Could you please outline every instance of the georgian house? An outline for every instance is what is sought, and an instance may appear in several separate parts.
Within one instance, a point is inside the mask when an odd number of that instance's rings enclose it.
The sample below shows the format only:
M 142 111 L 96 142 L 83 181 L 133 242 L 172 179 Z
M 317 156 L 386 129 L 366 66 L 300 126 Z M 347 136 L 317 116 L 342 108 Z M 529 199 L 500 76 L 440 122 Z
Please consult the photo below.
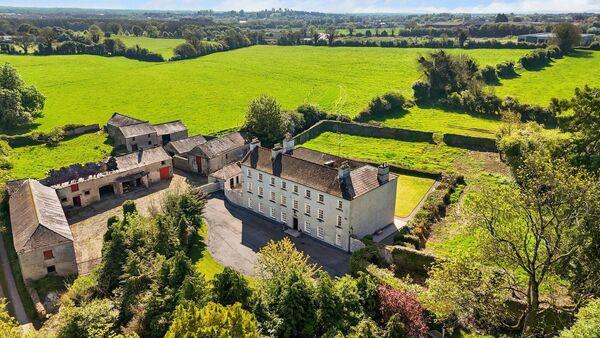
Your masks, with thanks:
M 372 234 L 394 222 L 394 214 L 397 177 L 389 172 L 389 167 L 383 164 L 378 167 L 303 148 L 294 148 L 294 140 L 288 136 L 282 146 L 277 145 L 272 149 L 263 148 L 258 143 L 252 143 L 249 151 L 240 164 L 242 179 L 240 205 L 245 208 L 269 218 L 287 227 L 318 239 L 346 251 L 351 250 L 351 237 L 360 238 Z

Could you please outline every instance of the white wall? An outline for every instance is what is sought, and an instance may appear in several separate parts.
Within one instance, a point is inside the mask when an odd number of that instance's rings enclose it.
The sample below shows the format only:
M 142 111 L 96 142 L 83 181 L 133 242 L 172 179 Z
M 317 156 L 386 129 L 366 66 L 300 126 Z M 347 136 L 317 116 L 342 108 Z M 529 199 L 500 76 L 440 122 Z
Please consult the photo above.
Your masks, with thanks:
M 372 190 L 365 194 L 360 196 L 352 201 L 350 220 L 353 228 L 353 234 L 360 238 L 372 234 L 377 231 L 394 222 L 397 179 L 394 179 L 376 189 Z

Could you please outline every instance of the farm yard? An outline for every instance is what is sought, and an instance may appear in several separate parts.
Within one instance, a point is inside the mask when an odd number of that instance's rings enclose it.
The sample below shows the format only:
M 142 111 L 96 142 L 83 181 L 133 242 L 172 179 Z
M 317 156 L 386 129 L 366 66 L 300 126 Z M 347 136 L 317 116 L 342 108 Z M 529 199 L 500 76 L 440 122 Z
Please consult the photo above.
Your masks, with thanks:
M 168 121 L 181 118 L 193 133 L 212 133 L 241 125 L 249 101 L 262 93 L 268 93 L 276 97 L 285 109 L 291 109 L 304 102 L 316 103 L 329 112 L 355 116 L 375 96 L 391 90 L 399 90 L 407 96 L 412 96 L 412 84 L 418 77 L 416 58 L 430 49 L 347 48 L 255 46 L 238 50 L 214 54 L 191 60 L 161 63 L 141 62 L 118 57 L 110 58 L 85 55 L 34 57 L 0 55 L 0 62 L 11 62 L 28 83 L 34 83 L 47 98 L 44 117 L 36 121 L 39 125 L 36 130 L 44 131 L 69 123 L 104 123 L 113 112 L 118 111 L 155 122 Z M 483 65 L 518 59 L 526 50 L 490 50 L 479 49 L 465 51 L 451 50 L 451 54 L 466 52 Z

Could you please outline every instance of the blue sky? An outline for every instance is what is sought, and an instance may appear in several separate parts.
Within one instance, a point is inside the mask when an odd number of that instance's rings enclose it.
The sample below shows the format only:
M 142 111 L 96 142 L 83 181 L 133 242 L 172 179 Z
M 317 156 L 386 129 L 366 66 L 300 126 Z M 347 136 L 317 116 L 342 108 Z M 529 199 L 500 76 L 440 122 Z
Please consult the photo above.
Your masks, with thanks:
M 409 13 L 432 12 L 463 12 L 476 13 L 519 12 L 600 12 L 600 0 L 440 0 L 436 1 L 412 0 L 288 0 L 132 0 L 125 1 L 111 0 L 56 0 L 52 1 L 44 0 L 1 0 L 0 5 L 9 6 L 50 7 L 103 8 L 126 9 L 189 10 L 207 9 L 220 10 L 258 10 L 268 8 L 289 8 L 299 10 L 344 13 L 386 12 Z

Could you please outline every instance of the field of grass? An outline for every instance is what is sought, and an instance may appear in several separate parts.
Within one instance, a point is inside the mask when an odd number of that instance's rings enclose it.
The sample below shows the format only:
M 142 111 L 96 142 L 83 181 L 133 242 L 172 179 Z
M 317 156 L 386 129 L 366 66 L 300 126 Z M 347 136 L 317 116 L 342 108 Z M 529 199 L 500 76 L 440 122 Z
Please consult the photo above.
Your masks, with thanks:
M 103 133 L 93 133 L 65 139 L 59 146 L 51 148 L 44 145 L 38 145 L 13 148 L 11 158 L 13 166 L 9 173 L 13 179 L 26 178 L 43 178 L 52 169 L 58 169 L 61 167 L 76 163 L 84 163 L 101 160 L 109 155 L 113 147 L 107 143 L 107 136 Z
M 399 217 L 407 217 L 419 203 L 422 198 L 433 184 L 434 180 L 432 179 L 412 176 L 404 175 L 399 175 L 397 181 L 396 201 L 395 210 L 395 215 Z
M 120 35 L 115 37 L 123 41 L 127 47 L 131 47 L 136 45 L 136 44 L 153 52 L 160 54 L 167 60 L 173 56 L 173 49 L 178 45 L 186 41 L 183 39 L 174 39 L 156 38 L 152 38 L 141 36 L 141 37 Z
M 285 109 L 291 109 L 304 102 L 318 103 L 325 110 L 354 116 L 375 96 L 391 90 L 400 90 L 408 96 L 412 94 L 411 85 L 419 77 L 415 58 L 431 50 L 425 49 L 352 48 L 254 46 L 232 51 L 214 54 L 191 60 L 161 63 L 149 63 L 117 57 L 112 58 L 83 55 L 38 57 L 0 55 L 0 62 L 12 62 L 28 83 L 34 83 L 47 98 L 44 117 L 38 120 L 37 130 L 46 131 L 55 126 L 71 123 L 105 123 L 112 113 L 117 111 L 155 122 L 167 121 L 180 118 L 190 129 L 191 133 L 210 133 L 242 125 L 248 102 L 264 92 L 275 96 Z M 450 50 L 451 53 L 469 53 L 482 64 L 495 64 L 501 61 L 517 58 L 527 52 L 523 50 L 478 50 Z
M 304 147 L 344 157 L 380 163 L 384 162 L 410 168 L 438 172 L 448 171 L 454 169 L 454 162 L 465 155 L 467 151 L 463 149 L 422 142 L 409 142 L 396 140 L 338 134 L 330 132 L 326 132 L 301 145 Z
M 548 66 L 540 70 L 534 71 L 519 71 L 519 77 L 509 80 L 502 80 L 502 84 L 496 87 L 496 93 L 500 96 L 512 95 L 518 98 L 523 102 L 537 104 L 545 106 L 549 103 L 551 98 L 555 97 L 560 98 L 569 98 L 573 96 L 575 87 L 582 87 L 586 84 L 597 87 L 600 86 L 600 51 L 577 51 L 571 56 L 557 59 Z

